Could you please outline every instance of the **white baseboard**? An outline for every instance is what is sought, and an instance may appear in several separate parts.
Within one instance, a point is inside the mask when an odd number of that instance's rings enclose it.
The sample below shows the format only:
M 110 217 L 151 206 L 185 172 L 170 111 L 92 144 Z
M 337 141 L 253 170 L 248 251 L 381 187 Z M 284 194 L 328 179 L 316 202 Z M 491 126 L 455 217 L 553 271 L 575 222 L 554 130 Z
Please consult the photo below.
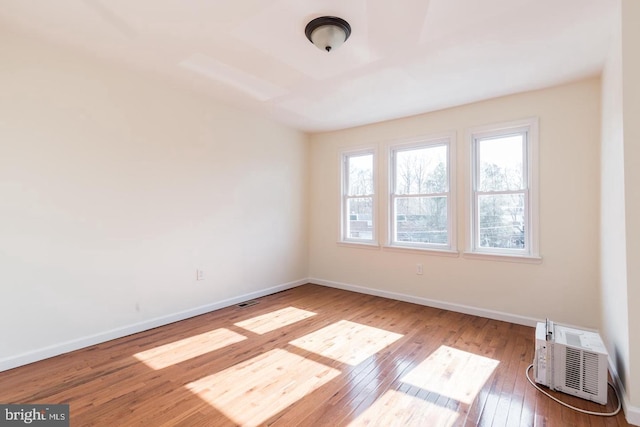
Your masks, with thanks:
M 299 286 L 308 283 L 308 279 L 301 279 L 296 281 L 279 285 L 262 290 L 186 310 L 103 332 L 42 348 L 14 356 L 0 359 L 0 372 L 87 347 L 172 323 L 233 305 L 248 300 L 272 294 Z
M 636 426 L 640 426 L 640 407 L 632 406 L 629 401 L 628 395 L 622 382 L 620 378 L 616 368 L 611 358 L 609 356 L 609 370 L 612 376 L 620 398 L 621 398 L 623 411 L 624 411 L 625 417 L 628 423 Z
M 325 280 L 317 278 L 308 278 L 309 282 L 316 284 L 359 293 L 387 298 L 437 308 L 468 314 L 477 316 L 526 326 L 535 327 L 537 323 L 544 320 L 507 313 L 479 308 L 420 297 L 399 293 L 392 292 Z

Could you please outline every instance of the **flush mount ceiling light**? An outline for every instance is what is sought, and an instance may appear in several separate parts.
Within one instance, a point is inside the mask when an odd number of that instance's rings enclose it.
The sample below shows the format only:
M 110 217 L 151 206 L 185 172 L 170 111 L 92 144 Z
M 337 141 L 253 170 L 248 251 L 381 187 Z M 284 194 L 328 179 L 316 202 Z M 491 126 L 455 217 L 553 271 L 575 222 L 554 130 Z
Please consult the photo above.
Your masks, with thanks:
M 351 33 L 351 28 L 348 22 L 340 18 L 331 16 L 324 16 L 312 20 L 307 25 L 305 29 L 306 36 L 317 48 L 330 52 L 343 44 L 349 37 Z

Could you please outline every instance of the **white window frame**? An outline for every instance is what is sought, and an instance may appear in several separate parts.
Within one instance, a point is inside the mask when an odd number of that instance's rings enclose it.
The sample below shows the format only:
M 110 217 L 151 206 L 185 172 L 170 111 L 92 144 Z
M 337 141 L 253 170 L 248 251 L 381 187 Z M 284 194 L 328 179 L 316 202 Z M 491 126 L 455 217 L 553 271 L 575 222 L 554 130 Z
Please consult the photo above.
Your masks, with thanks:
M 538 175 L 539 168 L 538 159 L 538 118 L 533 118 L 526 119 L 474 128 L 468 131 L 467 170 L 468 175 L 467 184 L 467 202 L 466 217 L 467 231 L 465 256 L 498 260 L 529 262 L 539 262 L 541 258 L 539 252 L 539 208 Z M 492 192 L 481 192 L 477 190 L 479 173 L 478 168 L 479 161 L 477 148 L 480 141 L 484 139 L 511 135 L 524 134 L 523 166 L 525 183 L 524 190 Z M 511 194 L 514 193 L 524 193 L 525 249 L 499 248 L 482 248 L 479 243 L 479 216 L 478 199 L 481 194 Z
M 340 208 L 340 230 L 339 243 L 351 245 L 369 246 L 378 247 L 378 217 L 377 212 L 378 208 L 377 193 L 378 186 L 377 181 L 378 170 L 377 169 L 377 150 L 373 147 L 343 150 L 340 153 L 340 171 L 341 178 L 340 182 L 341 188 L 340 193 L 341 197 Z M 348 200 L 363 197 L 372 197 L 372 239 L 356 239 L 348 237 L 348 220 L 349 212 L 347 212 Z M 372 155 L 373 187 L 373 194 L 350 196 L 348 193 L 349 186 L 348 159 L 352 157 L 364 156 L 362 155 Z
M 388 200 L 387 243 L 386 247 L 392 249 L 427 251 L 436 254 L 451 256 L 458 256 L 457 248 L 456 217 L 456 132 L 448 132 L 441 134 L 424 136 L 392 142 L 388 146 Z M 416 197 L 428 197 L 447 196 L 447 224 L 448 244 L 423 243 L 419 242 L 404 242 L 395 240 L 395 198 L 404 197 L 408 195 L 395 194 L 396 165 L 395 158 L 397 152 L 414 149 L 434 147 L 443 145 L 447 147 L 447 167 L 448 191 L 443 193 L 436 193 L 425 195 L 412 195 Z

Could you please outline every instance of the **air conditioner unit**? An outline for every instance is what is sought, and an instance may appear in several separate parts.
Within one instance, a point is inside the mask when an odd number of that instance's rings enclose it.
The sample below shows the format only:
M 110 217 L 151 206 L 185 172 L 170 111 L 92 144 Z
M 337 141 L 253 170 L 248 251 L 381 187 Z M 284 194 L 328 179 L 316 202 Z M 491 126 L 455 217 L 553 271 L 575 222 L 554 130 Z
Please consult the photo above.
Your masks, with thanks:
M 552 389 L 605 405 L 607 401 L 607 369 L 608 355 L 605 347 L 598 333 L 571 328 L 548 321 L 537 323 L 536 332 L 536 343 L 534 361 L 534 376 L 536 382 Z

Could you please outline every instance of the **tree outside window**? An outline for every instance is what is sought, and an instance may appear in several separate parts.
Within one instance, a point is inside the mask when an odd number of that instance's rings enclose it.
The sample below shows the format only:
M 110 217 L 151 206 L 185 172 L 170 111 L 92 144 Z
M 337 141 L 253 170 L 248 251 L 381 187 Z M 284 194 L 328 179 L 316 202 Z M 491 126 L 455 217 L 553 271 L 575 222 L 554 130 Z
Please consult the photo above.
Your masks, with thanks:
M 374 195 L 375 191 L 374 170 L 374 153 L 370 151 L 350 153 L 343 154 L 343 189 L 342 212 L 342 241 L 351 242 L 371 243 L 375 241 Z
M 530 256 L 537 257 L 537 240 L 533 224 L 537 224 L 537 207 L 535 201 L 535 174 L 537 166 L 534 158 L 537 130 L 537 120 L 533 119 L 515 123 L 511 126 L 496 126 L 495 130 L 484 130 L 471 135 L 471 213 L 470 252 L 504 255 Z
M 393 146 L 391 150 L 391 161 L 392 177 L 390 226 L 391 232 L 391 245 L 396 246 L 403 246 L 427 249 L 453 249 L 451 232 L 452 226 L 450 168 L 450 138 L 445 138 L 406 145 Z

